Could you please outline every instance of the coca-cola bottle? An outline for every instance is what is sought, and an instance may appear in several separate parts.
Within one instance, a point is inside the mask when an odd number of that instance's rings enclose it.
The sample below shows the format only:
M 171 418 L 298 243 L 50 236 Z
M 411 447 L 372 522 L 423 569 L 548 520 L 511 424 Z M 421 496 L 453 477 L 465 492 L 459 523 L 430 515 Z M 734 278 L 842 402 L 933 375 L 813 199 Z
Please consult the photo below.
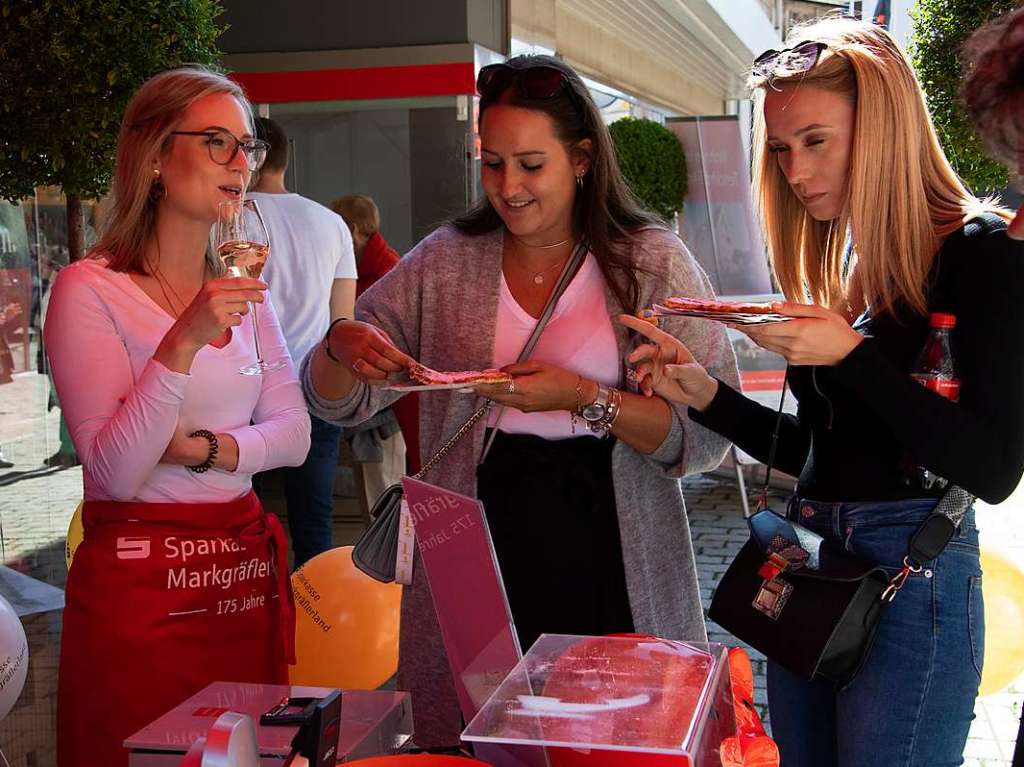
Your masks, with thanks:
M 950 334 L 956 323 L 955 315 L 944 313 L 931 313 L 929 322 L 931 330 L 927 341 L 915 362 L 911 375 L 916 380 L 927 388 L 955 402 L 959 400 L 960 380 L 956 370 L 950 342 Z M 942 489 L 948 484 L 947 480 L 920 466 L 915 469 L 915 477 L 923 489 L 928 490 Z

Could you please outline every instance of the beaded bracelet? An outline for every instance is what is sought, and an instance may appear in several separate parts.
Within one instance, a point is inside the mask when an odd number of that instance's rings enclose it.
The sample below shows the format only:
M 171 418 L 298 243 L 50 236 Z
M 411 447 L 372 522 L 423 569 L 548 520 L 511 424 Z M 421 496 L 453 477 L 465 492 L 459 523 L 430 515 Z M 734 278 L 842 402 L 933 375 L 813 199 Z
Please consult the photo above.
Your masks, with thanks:
M 219 444 L 216 435 L 210 431 L 205 429 L 199 429 L 188 435 L 190 438 L 201 437 L 205 438 L 209 443 L 209 453 L 205 461 L 197 466 L 189 465 L 185 467 L 193 473 L 204 473 L 210 469 L 214 465 L 219 449 Z

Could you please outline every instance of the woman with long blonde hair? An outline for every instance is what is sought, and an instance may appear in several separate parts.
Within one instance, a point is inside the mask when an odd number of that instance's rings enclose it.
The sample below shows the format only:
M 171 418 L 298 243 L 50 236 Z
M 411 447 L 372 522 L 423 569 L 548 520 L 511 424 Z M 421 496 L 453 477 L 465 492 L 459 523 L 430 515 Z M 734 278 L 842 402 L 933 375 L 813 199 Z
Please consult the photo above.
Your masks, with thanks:
M 1024 287 L 1024 248 L 1005 236 L 1007 211 L 974 197 L 955 175 L 939 146 L 920 88 L 905 57 L 887 32 L 866 22 L 830 17 L 794 31 L 785 50 L 765 52 L 754 63 L 751 83 L 756 103 L 754 192 L 775 276 L 788 301 L 774 307 L 793 320 L 741 329 L 761 346 L 785 356 L 799 412 L 782 420 L 774 466 L 799 477 L 789 516 L 835 545 L 898 573 L 912 537 L 950 483 L 994 504 L 1010 495 L 1024 471 L 1024 325 L 1017 304 Z M 883 617 L 874 646 L 860 674 L 842 690 L 801 678 L 768 659 L 768 691 L 771 725 L 786 767 L 960 765 L 980 678 L 983 654 L 983 618 L 977 532 L 970 509 L 942 553 L 913 572 Z M 632 355 L 644 390 L 690 406 L 690 418 L 728 437 L 764 462 L 768 460 L 777 415 L 707 373 L 678 341 L 634 317 L 621 320 L 653 340 Z M 961 382 L 958 402 L 928 389 L 910 376 L 937 312 L 952 329 L 952 346 Z
M 83 538 L 69 572 L 64 615 L 58 703 L 58 764 L 62 767 L 128 765 L 122 741 L 214 680 L 285 683 L 293 639 L 294 612 L 287 582 L 286 542 L 275 516 L 265 514 L 250 486 L 252 473 L 279 466 L 302 464 L 309 446 L 309 417 L 291 364 L 259 376 L 239 376 L 239 367 L 255 359 L 248 302 L 263 303 L 267 286 L 259 280 L 223 276 L 219 263 L 208 255 L 209 236 L 222 201 L 238 201 L 266 151 L 253 137 L 251 109 L 238 86 L 222 75 L 194 66 L 158 74 L 142 85 L 126 108 L 118 141 L 112 213 L 103 235 L 88 257 L 65 268 L 56 279 L 46 316 L 45 342 L 60 400 L 84 472 Z M 272 306 L 264 302 L 259 313 L 264 352 L 271 360 L 288 355 Z

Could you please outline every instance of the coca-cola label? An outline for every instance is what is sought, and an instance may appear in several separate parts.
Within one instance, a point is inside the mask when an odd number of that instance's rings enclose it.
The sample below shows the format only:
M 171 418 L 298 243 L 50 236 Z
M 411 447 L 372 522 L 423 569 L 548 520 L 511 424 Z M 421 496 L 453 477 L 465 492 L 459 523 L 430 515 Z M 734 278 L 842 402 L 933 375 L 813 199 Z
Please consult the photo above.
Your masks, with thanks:
M 960 390 L 960 380 L 953 378 L 942 378 L 940 377 L 916 374 L 912 377 L 927 388 L 952 401 L 958 401 Z

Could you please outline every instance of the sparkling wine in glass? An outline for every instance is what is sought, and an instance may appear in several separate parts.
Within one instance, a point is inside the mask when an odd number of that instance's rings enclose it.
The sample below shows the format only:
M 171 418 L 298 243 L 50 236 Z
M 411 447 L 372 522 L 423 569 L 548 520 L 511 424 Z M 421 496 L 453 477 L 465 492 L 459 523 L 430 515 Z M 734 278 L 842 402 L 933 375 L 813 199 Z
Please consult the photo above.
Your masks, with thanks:
M 269 234 L 255 200 L 240 200 L 220 203 L 215 239 L 217 252 L 223 262 L 228 274 L 237 277 L 259 278 L 269 253 Z M 245 375 L 259 375 L 284 367 L 285 361 L 266 362 L 262 355 L 256 309 L 256 305 L 249 303 L 249 309 L 252 321 L 255 348 L 257 359 L 255 363 L 240 368 L 239 373 Z

